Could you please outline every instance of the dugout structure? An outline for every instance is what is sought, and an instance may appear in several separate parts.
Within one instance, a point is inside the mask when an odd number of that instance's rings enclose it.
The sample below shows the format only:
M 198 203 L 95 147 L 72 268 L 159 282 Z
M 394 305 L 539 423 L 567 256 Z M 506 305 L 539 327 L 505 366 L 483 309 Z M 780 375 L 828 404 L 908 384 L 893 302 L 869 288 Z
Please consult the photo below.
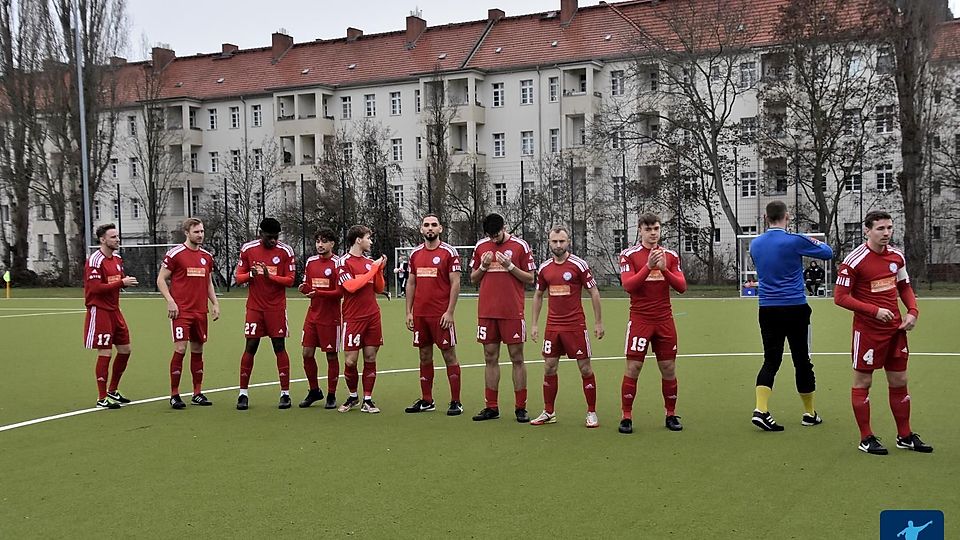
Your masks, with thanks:
M 452 246 L 459 254 L 462 269 L 461 274 L 461 296 L 477 296 L 477 292 L 474 286 L 470 281 L 470 267 L 475 246 L 472 245 L 468 246 Z M 390 279 L 394 286 L 394 290 L 399 295 L 399 281 L 397 275 L 393 271 L 397 266 L 400 256 L 406 256 L 409 262 L 410 253 L 419 246 L 396 247 L 393 262 L 393 267 L 387 270 L 391 274 Z
M 754 234 L 748 235 L 737 235 L 738 258 L 737 263 L 737 269 L 739 296 L 743 298 L 756 297 L 758 288 L 745 286 L 749 281 L 758 282 L 758 277 L 754 263 L 749 251 L 750 243 L 760 235 Z M 808 267 L 810 263 L 815 260 L 822 265 L 824 272 L 823 282 L 815 292 L 817 296 L 832 297 L 832 290 L 834 270 L 832 260 L 822 261 L 804 256 L 803 261 L 804 270 Z M 804 235 L 816 239 L 822 242 L 826 242 L 826 237 L 824 233 L 808 233 Z

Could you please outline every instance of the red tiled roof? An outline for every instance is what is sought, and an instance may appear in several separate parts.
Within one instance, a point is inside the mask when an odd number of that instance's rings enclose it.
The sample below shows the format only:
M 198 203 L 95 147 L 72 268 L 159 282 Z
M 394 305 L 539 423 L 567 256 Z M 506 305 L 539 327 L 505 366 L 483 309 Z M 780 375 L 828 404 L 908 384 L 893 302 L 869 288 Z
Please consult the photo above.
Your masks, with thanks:
M 932 55 L 936 61 L 943 61 L 952 60 L 960 58 L 960 19 L 956 19 L 943 23 L 938 28 L 937 38 Z

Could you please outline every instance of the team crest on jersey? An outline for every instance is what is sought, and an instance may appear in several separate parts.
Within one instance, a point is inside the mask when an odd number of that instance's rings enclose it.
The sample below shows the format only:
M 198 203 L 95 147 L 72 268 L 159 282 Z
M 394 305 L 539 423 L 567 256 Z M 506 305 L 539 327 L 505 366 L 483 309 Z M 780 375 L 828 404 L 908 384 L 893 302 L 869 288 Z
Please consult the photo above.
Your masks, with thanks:
M 511 249 L 510 251 L 509 249 L 502 252 L 508 257 L 512 257 L 513 253 Z
M 891 262 L 889 265 L 889 270 L 893 273 L 897 273 L 898 269 L 897 265 L 896 264 Z
M 324 275 L 329 276 L 332 274 L 332 270 L 330 268 L 328 268 L 324 270 Z
M 272 260 L 272 261 L 274 264 L 278 264 L 280 263 L 280 259 L 278 256 L 274 256 Z
M 573 276 L 571 272 L 564 272 L 562 276 L 565 281 L 569 281 L 571 280 Z
M 438 264 L 441 262 L 441 258 L 439 256 L 435 256 L 432 260 L 432 261 L 434 264 Z
M 365 268 L 367 271 L 371 270 L 372 267 L 371 264 L 367 263 L 369 264 L 365 264 Z
M 205 258 L 201 258 L 200 261 L 201 265 L 205 266 L 207 263 L 206 259 Z

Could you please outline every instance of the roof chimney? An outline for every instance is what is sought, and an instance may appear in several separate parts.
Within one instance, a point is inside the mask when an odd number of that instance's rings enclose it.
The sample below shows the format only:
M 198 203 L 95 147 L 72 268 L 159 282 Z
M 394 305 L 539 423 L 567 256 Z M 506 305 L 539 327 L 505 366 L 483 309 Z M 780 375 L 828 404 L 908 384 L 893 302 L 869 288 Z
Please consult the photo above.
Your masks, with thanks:
M 109 64 L 114 67 L 123 65 L 127 63 L 127 61 L 125 58 L 117 56 L 111 56 L 109 59 Z
M 240 49 L 237 45 L 229 43 L 222 43 L 222 55 L 227 56 L 231 55 Z
M 495 22 L 501 19 L 505 16 L 505 11 L 498 9 L 494 8 L 492 9 L 488 9 L 488 22 Z
M 407 48 L 413 48 L 414 44 L 426 28 L 426 21 L 418 16 L 412 15 L 406 16 L 406 44 Z
M 363 35 L 363 30 L 352 27 L 347 27 L 347 40 L 348 42 L 357 40 L 359 38 Z
M 157 46 L 159 47 L 153 47 L 151 55 L 154 69 L 159 71 L 164 69 L 168 64 L 174 60 L 175 56 L 175 52 L 171 49 Z
M 293 46 L 293 38 L 285 33 L 279 32 L 272 33 L 272 62 L 274 63 L 278 62 L 283 55 Z
M 561 0 L 560 19 L 560 23 L 565 26 L 569 24 L 576 13 L 578 9 L 578 0 Z

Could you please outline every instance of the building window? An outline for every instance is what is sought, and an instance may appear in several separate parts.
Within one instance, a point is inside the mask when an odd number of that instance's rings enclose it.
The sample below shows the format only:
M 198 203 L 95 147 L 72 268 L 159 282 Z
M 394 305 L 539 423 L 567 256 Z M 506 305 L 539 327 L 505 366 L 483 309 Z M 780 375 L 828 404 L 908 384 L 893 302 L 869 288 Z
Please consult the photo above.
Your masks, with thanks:
M 721 232 L 720 228 L 714 228 L 713 231 L 713 243 L 716 244 L 720 244 L 721 240 Z
M 844 170 L 843 190 L 849 192 L 858 192 L 862 190 L 862 172 L 860 166 L 845 167 Z
M 521 105 L 528 105 L 534 103 L 533 84 L 533 80 L 531 79 L 520 80 L 520 101 Z
M 402 138 L 395 138 L 391 139 L 392 155 L 393 161 L 402 161 L 403 157 L 402 144 Z
M 627 234 L 625 229 L 613 229 L 613 233 L 614 251 L 621 252 L 628 248 L 627 241 Z
M 689 227 L 684 230 L 683 247 L 683 251 L 686 253 L 693 253 L 697 252 L 699 241 L 699 233 L 698 229 Z
M 649 87 L 651 91 L 657 91 L 659 87 L 659 70 L 654 70 L 649 73 Z
M 842 135 L 849 136 L 859 132 L 861 126 L 860 111 L 857 109 L 845 109 L 843 112 L 841 130 Z
M 526 201 L 533 200 L 535 196 L 535 186 L 534 182 L 530 181 L 524 181 L 522 187 L 522 195 Z
M 773 194 L 782 195 L 787 192 L 788 182 L 788 177 L 786 169 L 778 169 L 780 168 L 769 171 L 772 176 L 773 183 L 772 181 Z
M 625 193 L 625 177 L 621 176 L 612 176 L 613 190 L 613 201 L 619 203 L 623 202 Z
M 420 89 L 415 89 L 414 91 L 415 103 L 415 112 L 419 114 L 421 111 L 421 93 Z
M 128 135 L 132 137 L 137 137 L 137 121 L 136 116 L 131 115 L 127 117 L 128 127 Z
M 560 149 L 559 144 L 559 128 L 553 128 L 549 130 L 550 144 L 550 153 L 559 153 Z
M 895 68 L 895 60 L 892 47 L 888 46 L 881 46 L 878 52 L 877 67 L 878 74 L 892 74 Z
M 581 73 L 579 76 L 578 86 L 578 90 L 581 94 L 586 93 L 587 89 L 587 78 L 585 73 Z
M 401 94 L 398 90 L 397 92 L 391 92 L 390 95 L 391 111 L 391 115 L 396 116 L 401 115 Z
M 557 102 L 559 97 L 559 77 L 551 77 L 548 79 L 549 97 L 549 102 Z
M 240 150 L 231 150 L 231 162 L 233 170 L 237 171 L 241 170 L 242 166 L 241 154 Z
M 616 129 L 612 135 L 611 144 L 613 149 L 621 149 L 624 147 L 625 131 L 622 129 Z
M 111 158 L 109 167 L 110 169 L 110 173 L 111 177 L 115 179 L 118 178 L 118 158 Z
M 112 199 L 113 213 L 113 219 L 118 219 L 120 218 L 121 210 L 120 201 L 117 199 Z
M 876 106 L 875 111 L 876 133 L 889 133 L 893 131 L 894 121 L 894 105 L 887 105 L 885 106 Z
M 190 155 L 190 170 L 193 172 L 200 172 L 199 166 L 199 162 L 198 153 L 192 152 Z
M 139 178 L 140 174 L 139 167 L 139 158 L 135 157 L 131 157 L 129 161 L 130 171 L 130 178 Z
M 241 197 L 239 193 L 233 193 L 232 196 L 234 203 L 234 209 L 237 214 L 241 214 L 242 208 L 242 204 Z
M 504 107 L 504 83 L 500 82 L 501 83 L 493 83 L 492 88 L 493 95 L 492 96 L 492 107 Z
M 746 117 L 741 119 L 740 124 L 740 132 L 741 142 L 745 144 L 750 144 L 755 142 L 757 133 L 757 117 Z
M 342 112 L 342 119 L 351 119 L 352 115 L 352 103 L 351 96 L 341 96 Z
M 230 121 L 231 129 L 238 129 L 240 126 L 240 114 L 239 107 L 230 107 L 229 112 L 230 110 Z
M 740 65 L 740 84 L 741 88 L 749 88 L 755 86 L 757 79 L 757 63 L 752 61 L 750 62 L 742 62 Z
M 885 192 L 893 190 L 894 186 L 894 181 L 893 168 L 891 163 L 883 163 L 876 166 L 876 186 L 878 191 Z
M 254 170 L 261 171 L 263 170 L 263 150 L 260 148 L 254 148 L 253 152 Z
M 617 70 L 615 71 L 611 71 L 610 75 L 611 79 L 611 96 L 620 96 L 624 94 L 624 70 Z
M 93 208 L 94 220 L 98 222 L 101 218 L 101 207 L 99 199 L 94 199 L 93 204 Z
M 422 160 L 422 137 L 418 136 L 417 135 L 415 142 L 415 147 L 416 145 L 415 151 L 417 160 Z
M 346 142 L 341 144 L 342 155 L 344 162 L 348 165 L 352 162 L 353 158 L 353 147 L 352 142 Z
M 193 129 L 197 129 L 197 109 L 191 107 L 188 112 L 188 122 L 189 128 Z
M 365 117 L 376 117 L 376 105 L 375 94 L 364 94 Z
M 262 106 L 258 104 L 252 106 L 252 121 L 253 127 L 262 127 Z
M 38 235 L 38 260 L 42 261 L 46 260 L 47 256 L 49 252 L 47 243 L 44 239 L 44 235 L 40 234 L 42 235 Z
M 932 239 L 935 240 L 941 240 L 942 234 L 942 230 L 941 226 L 933 226 L 932 229 Z
M 532 156 L 534 153 L 534 140 L 533 131 L 521 131 L 521 154 L 525 156 Z
M 959 224 L 955 226 L 955 244 L 956 246 L 960 246 L 960 224 Z
M 862 237 L 862 224 L 859 222 L 844 222 L 844 245 L 850 247 L 858 244 L 858 243 Z
M 135 199 L 131 199 L 131 214 L 134 219 L 140 219 L 142 211 L 142 206 L 138 198 L 133 198 Z
M 219 173 L 219 152 L 209 152 L 210 166 L 209 173 Z
M 505 157 L 505 133 L 493 133 L 493 157 Z
M 718 83 L 722 80 L 720 68 L 718 65 L 711 65 L 710 70 L 709 79 L 711 83 Z
M 10 210 L 9 205 L 3 204 L 5 205 L 0 205 L 0 221 L 6 222 L 10 222 Z
M 393 185 L 393 196 L 394 204 L 399 207 L 404 207 L 404 187 L 401 183 L 401 185 Z
M 208 109 L 209 121 L 209 130 L 217 130 L 218 121 L 217 108 L 212 108 Z
M 507 187 L 506 183 L 494 183 L 495 199 L 495 204 L 499 206 L 507 205 Z
M 746 198 L 757 197 L 757 172 L 741 172 L 741 197 Z

